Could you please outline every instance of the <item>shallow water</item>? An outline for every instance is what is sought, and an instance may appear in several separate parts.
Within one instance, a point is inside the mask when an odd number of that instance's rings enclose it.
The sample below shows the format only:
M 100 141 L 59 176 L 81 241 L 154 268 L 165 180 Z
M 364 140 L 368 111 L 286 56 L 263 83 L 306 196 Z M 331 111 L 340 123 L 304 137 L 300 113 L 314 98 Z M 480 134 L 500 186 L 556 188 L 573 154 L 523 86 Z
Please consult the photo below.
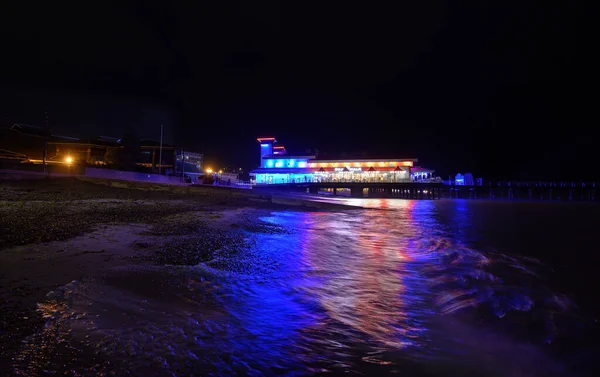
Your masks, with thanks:
M 276 226 L 277 232 L 247 233 L 249 248 L 231 253 L 225 250 L 212 261 L 196 266 L 143 267 L 125 266 L 100 279 L 75 282 L 49 294 L 39 308 L 49 320 L 43 331 L 27 340 L 15 364 L 15 371 L 31 377 L 51 373 L 74 375 L 188 376 L 193 375 L 298 375 L 327 374 L 441 376 L 530 376 L 591 375 L 597 327 L 594 316 L 599 308 L 582 282 L 595 276 L 596 269 L 581 259 L 595 248 L 592 225 L 600 212 L 599 207 L 558 203 L 502 203 L 467 201 L 417 201 L 370 199 L 350 202 L 370 209 L 341 212 L 274 212 L 260 220 Z

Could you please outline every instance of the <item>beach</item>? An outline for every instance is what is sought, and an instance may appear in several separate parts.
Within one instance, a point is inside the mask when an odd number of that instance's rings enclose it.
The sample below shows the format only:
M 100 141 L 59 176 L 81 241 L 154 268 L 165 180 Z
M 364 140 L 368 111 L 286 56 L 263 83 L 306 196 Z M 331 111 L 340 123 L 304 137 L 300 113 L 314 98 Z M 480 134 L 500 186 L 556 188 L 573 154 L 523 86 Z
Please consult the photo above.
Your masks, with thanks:
M 73 178 L 37 180 L 13 180 L 0 182 L 0 374 L 5 375 L 2 369 L 10 366 L 15 353 L 24 339 L 40 330 L 44 322 L 37 305 L 48 293 L 63 285 L 86 278 L 97 278 L 112 269 L 129 265 L 143 266 L 162 265 L 194 265 L 212 258 L 215 252 L 226 248 L 232 252 L 237 248 L 245 247 L 240 230 L 266 226 L 256 224 L 256 219 L 271 209 L 284 209 L 283 205 L 273 204 L 264 200 L 249 200 L 247 196 L 233 196 L 230 190 L 199 190 L 194 195 L 170 192 L 168 186 L 164 190 L 115 187 L 90 183 Z
M 266 192 L 196 187 L 173 188 L 156 185 L 108 184 L 71 179 L 3 182 L 0 194 L 0 375 L 44 376 L 48 374 L 82 376 L 113 375 L 301 375 L 340 374 L 440 376 L 596 376 L 597 305 L 590 282 L 596 274 L 595 254 L 582 258 L 580 250 L 595 249 L 594 222 L 600 207 L 584 203 L 445 200 L 337 199 L 335 204 L 316 201 L 319 210 L 303 206 L 305 196 L 270 197 Z

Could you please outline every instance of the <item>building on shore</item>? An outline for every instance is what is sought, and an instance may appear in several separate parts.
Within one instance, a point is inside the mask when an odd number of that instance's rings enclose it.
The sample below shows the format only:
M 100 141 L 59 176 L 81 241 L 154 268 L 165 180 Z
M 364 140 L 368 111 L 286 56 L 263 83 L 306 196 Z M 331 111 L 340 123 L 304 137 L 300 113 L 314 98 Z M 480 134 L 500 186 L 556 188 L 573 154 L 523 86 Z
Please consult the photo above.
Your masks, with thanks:
M 112 138 L 102 137 L 87 139 L 81 139 L 72 137 L 52 135 L 54 136 L 47 142 L 48 160 L 55 162 L 63 162 L 67 157 L 74 161 L 80 161 L 90 165 L 103 165 L 113 150 L 119 148 L 119 143 Z
M 184 158 L 186 165 L 190 164 L 194 166 L 198 169 L 202 169 L 203 165 L 203 154 L 194 152 L 182 151 L 184 153 L 181 153 L 177 154 L 176 159 L 179 164 Z
M 433 170 L 415 166 L 419 159 L 413 158 L 373 159 L 356 159 L 324 160 L 318 159 L 316 155 L 288 155 L 282 146 L 274 145 L 278 142 L 272 137 L 257 139 L 260 144 L 260 167 L 249 172 L 251 179 L 255 185 L 319 182 L 386 182 L 390 183 L 413 182 L 429 182 L 439 179 L 433 177 Z
M 159 141 L 147 139 L 142 139 L 140 142 L 141 154 L 141 158 L 139 163 L 137 164 L 152 169 L 152 171 L 163 171 L 166 169 L 174 170 L 176 163 L 176 157 L 181 148 L 175 145 L 164 143 L 161 144 Z
M 14 124 L 10 127 L 0 128 L 0 157 L 5 160 L 17 160 L 37 164 L 42 164 L 45 158 L 47 164 L 75 164 L 110 166 L 126 157 L 132 160 L 131 166 L 151 172 L 176 172 L 181 170 L 181 162 L 182 148 L 178 146 L 147 139 L 129 141 L 129 145 L 124 145 L 121 138 L 101 136 L 86 139 L 75 137 L 51 134 L 48 130 L 42 127 L 20 124 Z M 185 151 L 185 171 L 198 173 L 202 166 L 203 154 Z M 124 157 L 119 155 L 127 148 L 133 149 L 126 152 Z
M 4 150 L 8 153 L 24 155 L 31 159 L 43 159 L 46 142 L 51 139 L 52 135 L 48 131 L 41 127 L 19 124 L 13 124 L 12 126 L 0 128 L 0 150 Z

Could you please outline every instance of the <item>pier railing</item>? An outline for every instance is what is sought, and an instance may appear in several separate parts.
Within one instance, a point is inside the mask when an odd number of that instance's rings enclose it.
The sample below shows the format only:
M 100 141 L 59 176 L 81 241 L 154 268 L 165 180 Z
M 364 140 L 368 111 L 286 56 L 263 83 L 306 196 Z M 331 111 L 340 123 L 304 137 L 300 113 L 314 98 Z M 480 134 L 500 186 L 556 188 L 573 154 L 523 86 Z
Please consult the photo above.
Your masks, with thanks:
M 289 183 L 296 183 L 300 184 L 305 183 L 365 183 L 371 184 L 386 183 L 416 183 L 414 184 L 423 183 L 442 183 L 441 178 L 422 179 L 418 180 L 404 179 L 391 177 L 386 179 L 368 178 L 362 179 L 340 178 L 317 178 L 310 181 L 302 182 L 301 181 Z
M 507 181 L 487 182 L 480 186 L 448 185 L 440 183 L 388 182 L 359 182 L 353 181 L 345 182 L 340 180 L 331 182 L 311 182 L 282 185 L 268 185 L 256 186 L 257 189 L 269 187 L 273 189 L 303 191 L 313 194 L 320 193 L 353 197 L 423 199 L 444 199 L 515 200 L 540 201 L 600 201 L 600 197 L 598 183 L 592 182 L 521 182 Z
M 548 181 L 497 181 L 493 182 L 491 181 L 486 184 L 483 184 L 489 187 L 544 187 L 567 188 L 594 188 L 599 187 L 600 183 L 594 182 L 558 181 L 560 182 Z

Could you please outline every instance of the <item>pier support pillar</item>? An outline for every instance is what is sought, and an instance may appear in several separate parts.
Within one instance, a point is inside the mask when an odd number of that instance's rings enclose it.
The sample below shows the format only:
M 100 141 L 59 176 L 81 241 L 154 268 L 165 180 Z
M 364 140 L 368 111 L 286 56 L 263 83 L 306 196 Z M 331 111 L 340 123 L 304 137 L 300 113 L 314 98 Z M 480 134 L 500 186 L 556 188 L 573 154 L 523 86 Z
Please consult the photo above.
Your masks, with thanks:
M 361 187 L 352 187 L 351 190 L 351 197 L 356 198 L 362 198 L 363 196 L 363 188 Z

